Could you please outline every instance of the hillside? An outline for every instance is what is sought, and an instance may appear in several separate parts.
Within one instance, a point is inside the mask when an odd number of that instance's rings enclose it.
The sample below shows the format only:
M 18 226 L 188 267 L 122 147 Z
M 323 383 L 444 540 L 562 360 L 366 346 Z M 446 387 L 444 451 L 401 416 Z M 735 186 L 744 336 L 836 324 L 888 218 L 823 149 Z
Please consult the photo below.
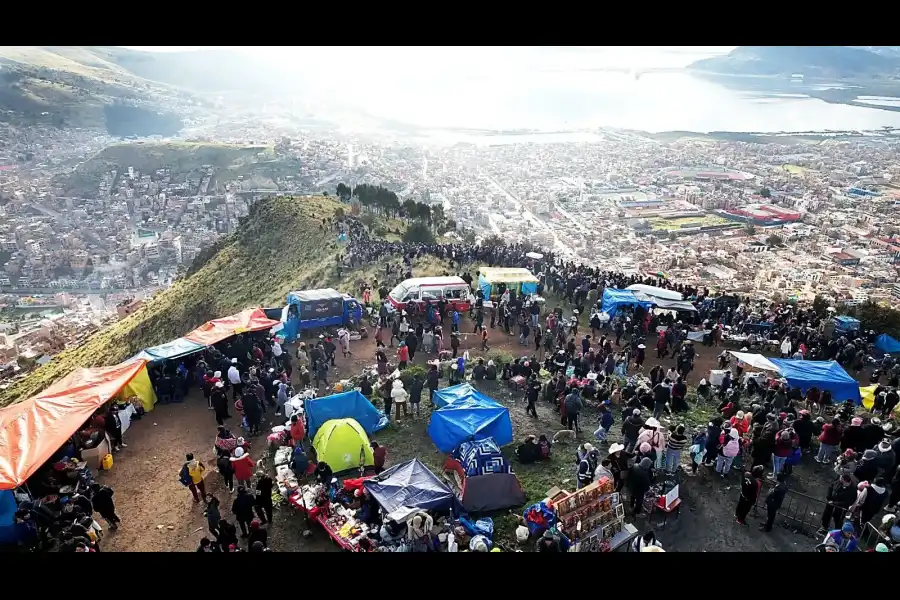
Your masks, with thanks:
M 103 174 L 114 169 L 121 172 L 131 166 L 143 173 L 151 173 L 156 170 L 166 167 L 170 168 L 172 173 L 187 173 L 198 169 L 204 165 L 209 165 L 221 169 L 233 166 L 238 167 L 252 161 L 258 152 L 266 149 L 262 146 L 248 146 L 202 143 L 170 142 L 164 143 L 138 142 L 113 145 L 105 148 L 77 167 L 75 171 L 58 180 L 57 184 L 66 192 L 88 194 L 96 191 L 98 182 Z
M 144 348 L 172 340 L 210 319 L 232 314 L 250 306 L 280 305 L 289 290 L 307 287 L 322 287 L 331 280 L 337 245 L 332 231 L 321 231 L 321 220 L 334 214 L 339 202 L 326 198 L 270 198 L 254 205 L 240 232 L 226 238 L 220 243 L 218 252 L 197 271 L 156 296 L 135 313 L 96 334 L 78 348 L 67 350 L 14 386 L 0 393 L 0 406 L 28 397 L 78 367 L 115 364 Z
M 900 75 L 900 57 L 888 47 L 808 46 L 741 46 L 726 55 L 696 61 L 687 67 L 692 70 L 731 75 L 789 76 L 799 72 L 806 77 L 833 78 L 886 78 Z
M 88 48 L 78 47 L 18 47 L 0 46 L 0 119 L 22 125 L 42 124 L 100 129 L 105 128 L 113 135 L 173 135 L 181 129 L 181 118 L 169 110 L 190 98 L 190 94 L 170 86 L 143 78 Z

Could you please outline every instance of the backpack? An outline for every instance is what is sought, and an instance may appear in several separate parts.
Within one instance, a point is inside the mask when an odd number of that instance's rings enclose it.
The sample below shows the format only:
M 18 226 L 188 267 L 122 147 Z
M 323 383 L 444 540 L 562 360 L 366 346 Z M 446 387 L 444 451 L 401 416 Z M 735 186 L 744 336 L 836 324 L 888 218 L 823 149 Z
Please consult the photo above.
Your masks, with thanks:
M 179 473 L 179 481 L 183 486 L 187 487 L 193 483 L 186 462 L 181 469 Z

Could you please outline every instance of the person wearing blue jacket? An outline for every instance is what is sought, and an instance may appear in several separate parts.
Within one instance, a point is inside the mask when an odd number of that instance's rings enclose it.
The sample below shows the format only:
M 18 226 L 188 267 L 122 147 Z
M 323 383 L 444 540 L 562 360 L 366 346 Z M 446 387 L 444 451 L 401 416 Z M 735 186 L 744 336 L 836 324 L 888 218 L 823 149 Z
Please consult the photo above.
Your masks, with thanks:
M 606 442 L 609 431 L 614 423 L 614 416 L 612 412 L 609 408 L 608 401 L 606 401 L 600 405 L 599 426 L 597 430 L 594 433 L 596 439 L 601 442 Z
M 455 333 L 459 333 L 459 328 L 460 316 L 458 311 L 454 310 L 452 314 L 451 323 L 451 332 Z
M 822 542 L 827 545 L 836 546 L 839 552 L 853 552 L 857 550 L 858 544 L 858 540 L 853 526 L 850 521 L 846 521 L 841 528 L 829 531 Z

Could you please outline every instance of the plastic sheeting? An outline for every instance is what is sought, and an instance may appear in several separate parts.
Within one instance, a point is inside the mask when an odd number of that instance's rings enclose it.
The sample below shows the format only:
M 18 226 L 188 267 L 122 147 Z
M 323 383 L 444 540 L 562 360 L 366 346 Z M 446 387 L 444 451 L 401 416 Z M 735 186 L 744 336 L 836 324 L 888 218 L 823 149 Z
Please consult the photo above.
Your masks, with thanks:
M 791 387 L 798 388 L 805 392 L 812 387 L 816 387 L 822 391 L 829 390 L 832 394 L 835 404 L 841 403 L 847 400 L 852 400 L 857 404 L 861 404 L 861 396 L 857 380 L 853 379 L 836 361 L 814 361 L 800 360 L 770 359 Z
M 416 458 L 409 461 L 393 466 L 374 478 L 366 480 L 363 485 L 391 519 L 402 521 L 410 514 L 418 510 L 455 510 L 459 515 L 459 504 L 452 490 Z
M 17 509 L 17 504 L 12 490 L 4 490 L 0 492 L 0 547 L 4 544 L 12 544 L 16 542 L 16 532 L 15 513 Z
M 12 489 L 23 483 L 39 468 L 81 427 L 94 411 L 114 396 L 146 368 L 146 360 L 136 360 L 109 367 L 76 370 L 41 393 L 27 400 L 0 409 L 0 489 Z
M 204 346 L 208 346 L 219 342 L 237 334 L 250 331 L 257 331 L 270 329 L 280 322 L 266 317 L 264 309 L 259 308 L 247 309 L 234 315 L 209 321 L 184 336 L 184 339 Z
M 639 299 L 633 291 L 623 290 L 612 288 L 606 288 L 603 293 L 601 307 L 602 311 L 607 313 L 612 319 L 620 306 L 634 306 L 641 305 L 647 308 L 651 307 L 653 303 L 649 301 Z
M 206 346 L 191 341 L 184 338 L 179 338 L 168 343 L 145 349 L 144 349 L 129 360 L 142 359 L 151 362 L 155 362 L 182 357 L 203 350 Z
M 479 270 L 479 287 L 484 293 L 487 299 L 492 292 L 492 286 L 503 283 L 525 294 L 532 294 L 536 293 L 539 281 L 528 269 L 522 268 L 481 267 Z
M 368 436 L 388 426 L 388 418 L 380 411 L 364 396 L 357 390 L 306 400 L 304 406 L 308 419 L 308 430 L 310 438 L 314 438 L 319 428 L 329 420 L 340 419 L 353 419 L 360 424 Z
M 879 350 L 885 353 L 900 353 L 900 341 L 887 334 L 880 334 L 876 340 L 875 347 Z
M 157 397 L 148 373 L 146 368 L 137 373 L 122 389 L 122 395 L 126 398 L 136 396 L 141 399 L 142 406 L 146 412 L 152 411 L 157 401 Z
M 779 368 L 767 358 L 760 354 L 729 351 L 729 353 L 741 362 L 755 368 L 777 372 L 779 372 Z
M 429 436 L 441 452 L 450 453 L 464 442 L 483 439 L 491 437 L 501 446 L 513 442 L 513 433 L 512 424 L 508 409 L 466 384 L 446 388 L 435 394 L 435 405 L 441 407 L 432 413 L 428 429 Z

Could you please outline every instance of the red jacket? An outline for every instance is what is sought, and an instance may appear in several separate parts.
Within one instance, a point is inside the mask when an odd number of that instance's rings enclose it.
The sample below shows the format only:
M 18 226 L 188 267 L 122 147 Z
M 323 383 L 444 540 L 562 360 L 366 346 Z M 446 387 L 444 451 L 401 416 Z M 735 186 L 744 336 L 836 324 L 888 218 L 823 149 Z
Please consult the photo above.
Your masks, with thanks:
M 232 460 L 231 463 L 234 473 L 235 479 L 242 481 L 247 481 L 252 479 L 254 469 L 255 465 L 248 453 L 241 457 L 241 458 Z
M 818 438 L 821 443 L 834 446 L 840 445 L 842 435 L 842 431 L 840 429 L 829 423 L 824 425 L 821 433 Z
M 409 362 L 409 351 L 408 347 L 404 345 L 398 349 L 397 356 L 399 362 Z

